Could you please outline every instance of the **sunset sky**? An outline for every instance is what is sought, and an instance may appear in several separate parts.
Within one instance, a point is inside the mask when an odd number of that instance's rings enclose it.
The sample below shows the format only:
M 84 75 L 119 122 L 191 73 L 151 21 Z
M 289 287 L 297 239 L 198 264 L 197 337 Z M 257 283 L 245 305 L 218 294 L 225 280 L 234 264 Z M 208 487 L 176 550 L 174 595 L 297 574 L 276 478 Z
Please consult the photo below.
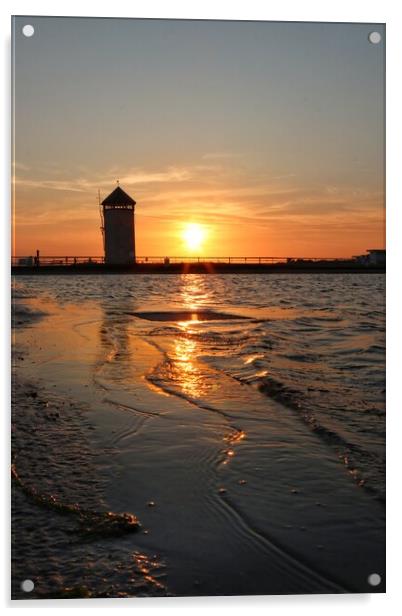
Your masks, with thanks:
M 43 255 L 97 256 L 103 253 L 98 204 L 98 188 L 103 199 L 116 187 L 116 180 L 136 201 L 136 255 L 175 256 L 195 254 L 184 237 L 189 224 L 200 225 L 205 235 L 196 252 L 199 256 L 349 256 L 384 247 L 384 28 L 377 24 L 326 24 L 47 18 L 15 18 L 15 50 L 14 253 L 29 256 L 39 249 Z M 368 33 L 378 30 L 383 38 L 378 46 L 368 42 Z M 33 37 L 25 38 L 20 31 L 27 22 L 36 28 Z

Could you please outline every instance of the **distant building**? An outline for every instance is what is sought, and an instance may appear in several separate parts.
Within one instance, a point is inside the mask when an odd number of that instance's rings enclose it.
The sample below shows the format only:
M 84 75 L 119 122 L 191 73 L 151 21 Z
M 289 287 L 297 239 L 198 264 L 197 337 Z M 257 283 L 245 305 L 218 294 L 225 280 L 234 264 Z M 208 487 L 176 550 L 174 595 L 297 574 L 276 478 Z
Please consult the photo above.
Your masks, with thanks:
M 105 263 L 115 265 L 132 264 L 136 261 L 135 244 L 135 225 L 134 218 L 136 202 L 118 185 L 113 192 L 102 201 L 102 228 L 104 240 Z
M 369 253 L 368 256 L 369 263 L 373 265 L 385 265 L 386 259 L 386 253 L 385 249 L 369 249 L 367 252 Z
M 386 249 L 367 249 L 367 254 L 354 256 L 353 259 L 359 263 L 370 265 L 379 265 L 377 266 L 385 265 L 386 261 Z

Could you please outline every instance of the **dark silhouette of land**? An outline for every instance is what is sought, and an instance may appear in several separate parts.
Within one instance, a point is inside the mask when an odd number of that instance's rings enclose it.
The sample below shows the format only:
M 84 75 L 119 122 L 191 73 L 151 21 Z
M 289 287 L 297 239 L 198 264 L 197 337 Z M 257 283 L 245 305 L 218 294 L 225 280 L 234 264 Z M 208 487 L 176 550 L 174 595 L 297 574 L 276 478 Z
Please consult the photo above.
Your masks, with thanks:
M 12 275 L 97 274 L 181 274 L 186 273 L 209 274 L 252 274 L 305 273 L 385 273 L 385 264 L 362 264 L 353 260 L 315 261 L 301 260 L 287 263 L 216 263 L 212 262 L 154 263 L 139 263 L 127 265 L 111 265 L 100 263 L 88 263 L 45 265 L 18 265 L 12 266 Z

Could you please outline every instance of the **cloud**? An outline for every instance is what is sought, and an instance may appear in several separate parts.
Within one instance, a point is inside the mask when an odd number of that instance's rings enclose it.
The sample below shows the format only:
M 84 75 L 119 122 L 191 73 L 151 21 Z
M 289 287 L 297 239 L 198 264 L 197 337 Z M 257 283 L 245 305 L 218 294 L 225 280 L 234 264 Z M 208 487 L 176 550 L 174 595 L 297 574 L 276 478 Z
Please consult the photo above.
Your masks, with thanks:
M 239 158 L 243 155 L 239 153 L 229 152 L 225 152 L 221 151 L 223 152 L 215 152 L 205 153 L 202 157 L 202 159 L 207 160 L 221 160 L 228 159 Z
M 354 233 L 381 226 L 384 218 L 383 193 L 379 190 L 371 191 L 364 186 L 309 181 L 292 173 L 275 175 L 271 170 L 251 170 L 243 165 L 224 164 L 211 162 L 205 165 L 196 160 L 195 164 L 171 166 L 161 169 L 127 168 L 118 177 L 116 168 L 110 168 L 101 174 L 93 175 L 81 168 L 81 174 L 69 181 L 60 171 L 58 180 L 44 177 L 16 177 L 16 217 L 17 225 L 50 227 L 74 220 L 97 229 L 99 218 L 97 190 L 101 190 L 102 198 L 114 188 L 117 176 L 123 189 L 134 192 L 139 220 L 154 221 L 156 229 L 191 218 L 215 227 L 243 227 L 265 229 L 277 228 L 290 237 L 302 232 L 315 235 L 325 227 L 339 233 L 348 233 L 353 227 Z
M 118 177 L 109 173 L 97 178 L 78 178 L 71 180 L 62 179 L 50 180 L 42 178 L 37 179 L 18 177 L 14 179 L 15 185 L 20 188 L 40 189 L 73 192 L 86 192 L 90 190 L 95 190 L 99 188 L 110 188 L 114 186 L 117 179 L 122 185 L 131 186 L 146 184 L 171 183 L 187 181 L 191 179 L 191 170 L 187 168 L 169 167 L 163 171 L 146 171 L 141 169 L 137 169 L 124 173 Z
M 87 189 L 86 185 L 82 182 L 78 180 L 74 183 L 69 182 L 64 180 L 35 180 L 26 178 L 16 177 L 14 180 L 14 184 L 16 185 L 17 189 L 21 188 L 38 189 L 53 190 L 57 191 L 80 192 L 85 192 Z
M 12 167 L 16 170 L 24 171 L 28 171 L 32 168 L 27 165 L 20 162 L 14 161 L 12 163 Z

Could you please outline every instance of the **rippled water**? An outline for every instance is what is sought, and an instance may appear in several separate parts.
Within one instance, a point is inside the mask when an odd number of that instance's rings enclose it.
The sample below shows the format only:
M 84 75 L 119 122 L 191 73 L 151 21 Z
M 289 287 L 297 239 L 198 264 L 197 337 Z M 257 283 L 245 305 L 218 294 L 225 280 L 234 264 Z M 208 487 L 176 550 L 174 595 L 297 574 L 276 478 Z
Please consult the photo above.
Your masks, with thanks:
M 144 308 L 151 310 L 205 309 L 231 311 L 250 317 L 249 321 L 238 320 L 228 325 L 225 320 L 216 324 L 212 321 L 183 323 L 178 322 L 146 324 L 146 333 L 156 341 L 161 337 L 172 340 L 171 353 L 178 363 L 178 370 L 153 376 L 162 386 L 178 386 L 184 395 L 192 393 L 202 397 L 202 389 L 208 387 L 208 381 L 191 372 L 190 357 L 202 357 L 204 362 L 242 382 L 258 386 L 268 396 L 293 409 L 338 452 L 360 481 L 380 494 L 384 492 L 385 398 L 385 277 L 381 275 L 319 275 L 222 276 L 127 276 L 41 277 L 24 279 L 24 294 L 46 294 L 60 303 L 100 302 L 110 322 L 115 322 L 117 317 Z M 184 378 L 181 370 L 186 365 Z
M 112 481 L 107 498 L 115 511 L 131 511 L 147 524 L 158 520 L 161 541 L 172 562 L 181 561 L 182 569 L 172 564 L 173 593 L 190 594 L 186 586 L 186 549 L 175 557 L 174 539 L 165 533 L 163 519 L 142 505 L 140 495 L 169 506 L 183 535 L 183 544 L 203 542 L 203 531 L 210 538 L 228 533 L 227 546 L 238 558 L 244 549 L 253 559 L 261 577 L 268 557 L 277 580 L 272 592 L 300 592 L 323 588 L 318 578 L 306 583 L 306 572 L 289 559 L 291 554 L 311 567 L 317 559 L 299 536 L 288 536 L 296 523 L 302 535 L 306 519 L 316 534 L 329 527 L 332 544 L 327 557 L 320 555 L 324 571 L 330 571 L 337 557 L 338 532 L 352 551 L 381 543 L 377 512 L 369 522 L 367 494 L 381 500 L 384 496 L 385 424 L 385 320 L 383 275 L 291 275 L 42 276 L 16 279 L 14 325 L 30 322 L 35 326 L 21 341 L 38 349 L 37 357 L 26 373 L 42 375 L 59 392 L 63 388 L 95 410 L 107 408 L 103 438 L 116 457 L 102 466 L 113 478 L 119 468 L 120 490 Z M 282 573 L 272 565 L 274 545 L 288 546 L 281 552 L 291 584 L 281 586 Z M 186 522 L 189 510 L 203 512 L 196 540 Z M 315 493 L 334 501 L 331 511 L 316 510 Z M 261 582 L 254 571 L 244 592 L 261 592 Z M 205 592 L 215 594 L 212 580 L 206 581 Z M 330 494 L 332 489 L 339 490 L 339 507 Z M 231 589 L 229 576 L 217 593 Z M 321 549 L 320 540 L 314 538 L 311 550 Z M 304 494 L 294 509 L 294 496 Z M 328 579 L 339 579 L 333 570 Z M 174 476 L 175 487 L 168 486 Z

